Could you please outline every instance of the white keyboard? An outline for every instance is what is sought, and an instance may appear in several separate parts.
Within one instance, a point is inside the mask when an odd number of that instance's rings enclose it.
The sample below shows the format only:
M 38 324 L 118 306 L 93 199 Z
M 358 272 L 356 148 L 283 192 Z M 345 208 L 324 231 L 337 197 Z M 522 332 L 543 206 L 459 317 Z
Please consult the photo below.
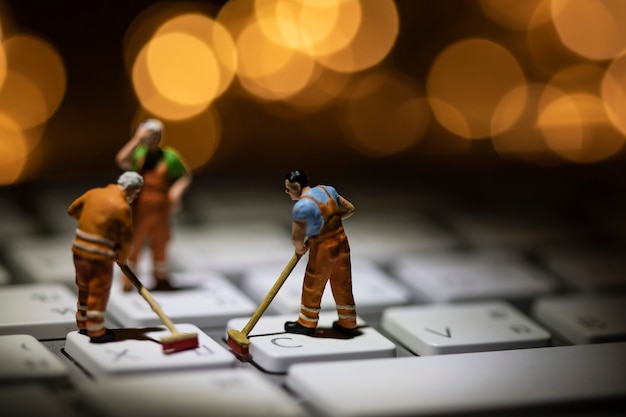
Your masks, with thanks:
M 482 205 L 460 194 L 448 196 L 419 189 L 407 199 L 396 191 L 372 186 L 355 193 L 344 192 L 358 210 L 345 224 L 352 251 L 353 282 L 358 316 L 357 336 L 349 337 L 331 329 L 337 313 L 329 287 L 324 295 L 318 328 L 312 336 L 285 333 L 283 324 L 297 318 L 307 255 L 301 259 L 249 336 L 249 357 L 236 356 L 226 342 L 228 329 L 242 330 L 293 254 L 289 229 L 290 202 L 279 185 L 270 187 L 251 186 L 251 193 L 239 193 L 196 178 L 191 188 L 183 219 L 178 217 L 170 250 L 171 279 L 178 291 L 150 293 L 180 332 L 198 334 L 198 347 L 170 354 L 163 353 L 161 339 L 172 334 L 137 291 L 123 292 L 117 266 L 105 323 L 116 334 L 113 343 L 93 344 L 75 328 L 76 291 L 70 247 L 73 229 L 64 212 L 37 216 L 42 209 L 23 211 L 11 204 L 1 209 L 0 230 L 8 234 L 0 249 L 0 416 L 121 417 L 270 416 L 303 417 L 454 416 L 460 417 L 527 416 L 555 417 L 620 416 L 626 412 L 626 266 L 622 257 L 626 239 L 611 229 L 611 244 L 593 245 L 558 213 L 524 209 L 525 204 Z M 76 187 L 67 184 L 43 193 L 40 202 L 57 211 L 71 203 Z M 144 253 L 135 270 L 148 289 L 152 284 L 150 256 Z M 22 234 L 15 231 L 15 225 L 24 225 Z

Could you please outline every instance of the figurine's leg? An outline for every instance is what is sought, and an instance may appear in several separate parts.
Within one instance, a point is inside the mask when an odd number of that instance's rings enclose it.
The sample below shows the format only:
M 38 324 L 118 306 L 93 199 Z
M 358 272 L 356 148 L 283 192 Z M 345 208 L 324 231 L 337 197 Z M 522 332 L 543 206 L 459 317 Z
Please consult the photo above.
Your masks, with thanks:
M 327 256 L 325 248 L 315 243 L 310 242 L 309 259 L 306 269 L 303 284 L 299 317 L 296 322 L 289 322 L 285 323 L 285 330 L 293 333 L 312 334 L 317 326 L 320 312 L 322 295 L 329 277 L 329 267 L 333 266 L 327 262 Z
M 145 225 L 140 222 L 137 214 L 134 219 L 134 225 L 135 229 L 134 234 L 134 238 L 132 250 L 128 258 L 127 263 L 132 270 L 136 271 L 136 265 L 144 244 L 147 238 L 147 233 L 145 229 Z M 131 281 L 127 278 L 125 274 L 122 274 L 123 292 L 130 292 L 133 288 Z
M 170 237 L 170 231 L 169 214 L 161 216 L 161 220 L 154 225 L 151 236 L 151 249 L 153 256 L 153 260 L 154 276 L 156 283 L 155 289 L 160 290 L 170 290 L 174 289 L 169 282 L 169 270 L 167 256 L 167 247 Z
M 87 333 L 86 327 L 87 325 L 87 307 L 88 287 L 86 275 L 86 269 L 84 265 L 86 261 L 78 256 L 74 254 L 74 262 L 76 274 L 76 285 L 78 290 L 78 294 L 76 318 L 77 327 L 82 335 Z
M 353 334 L 356 327 L 356 310 L 352 287 L 352 282 L 350 252 L 350 248 L 346 237 L 341 235 L 336 238 L 336 247 L 333 251 L 333 256 L 336 267 L 333 271 L 330 280 L 331 289 L 335 301 L 338 314 L 338 319 L 332 326 L 337 330 L 349 334 Z
M 113 333 L 105 328 L 105 322 L 106 309 L 110 293 L 113 270 L 113 266 L 111 261 L 92 261 L 92 277 L 88 282 L 89 290 L 87 301 L 87 332 L 92 342 L 100 343 L 115 339 Z

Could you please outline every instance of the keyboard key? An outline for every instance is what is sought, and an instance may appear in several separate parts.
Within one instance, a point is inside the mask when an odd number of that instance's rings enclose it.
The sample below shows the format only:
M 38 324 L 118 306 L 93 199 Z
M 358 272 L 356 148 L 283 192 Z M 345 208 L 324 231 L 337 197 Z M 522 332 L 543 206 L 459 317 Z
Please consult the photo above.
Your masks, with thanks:
M 104 378 L 118 375 L 133 374 L 160 371 L 170 371 L 190 369 L 205 369 L 229 367 L 234 364 L 234 355 L 196 327 L 190 324 L 176 324 L 176 329 L 181 333 L 198 333 L 199 347 L 194 349 L 165 354 L 160 343 L 161 338 L 172 335 L 164 326 L 141 329 L 114 329 L 116 341 L 99 344 L 90 343 L 89 337 L 73 331 L 67 335 L 65 350 L 82 368 L 97 378 Z
M 10 281 L 10 272 L 3 266 L 5 265 L 0 264 L 0 286 L 8 284 Z
M 469 303 L 446 305 L 411 306 L 390 308 L 384 311 L 381 322 L 383 329 L 409 349 L 419 355 L 431 355 L 524 348 L 548 346 L 550 339 L 550 334 L 507 303 L 501 302 L 485 302 L 483 303 Z
M 172 321 L 188 323 L 201 327 L 215 327 L 224 326 L 229 318 L 250 314 L 256 309 L 257 305 L 231 282 L 220 274 L 209 272 L 177 272 L 171 274 L 173 285 L 182 289 L 170 292 L 151 292 L 152 296 Z M 160 319 L 135 288 L 130 292 L 123 292 L 120 279 L 116 279 L 113 287 L 108 309 L 112 316 L 123 326 L 145 326 L 162 324 Z M 145 286 L 149 280 L 141 276 L 140 279 Z
M 0 205 L 0 235 L 8 242 L 15 238 L 19 238 L 25 235 L 36 233 L 39 225 L 33 220 L 25 215 L 21 209 L 13 201 L 13 196 L 0 196 L 0 201 L 3 201 Z
M 626 367 L 622 366 L 626 361 L 626 343 L 554 347 L 420 357 L 410 357 L 311 364 L 296 364 L 289 369 L 286 380 L 287 387 L 325 415 L 337 417 L 376 416 L 402 416 L 443 415 L 447 413 L 464 413 L 510 410 L 516 407 L 556 405 L 580 401 L 624 397 L 626 393 Z M 503 412 L 495 415 L 507 415 Z
M 538 299 L 533 306 L 532 316 L 556 334 L 560 335 L 567 342 L 575 344 L 584 344 L 626 340 L 626 296 L 617 296 L 609 295 L 605 296 L 571 295 Z
M 45 283 L 55 282 L 71 284 L 75 283 L 75 272 L 71 248 L 74 235 L 67 235 L 48 237 L 50 236 L 27 237 L 15 239 L 8 251 L 7 255 L 16 268 L 22 275 L 15 278 L 25 281 Z
M 68 371 L 65 365 L 47 348 L 31 335 L 23 334 L 8 335 L 0 336 L 0 362 L 2 365 L 0 368 L 0 383 L 12 383 L 30 381 L 44 382 L 47 381 L 58 381 L 66 379 L 68 375 Z
M 31 417 L 35 416 L 58 417 L 76 417 L 83 416 L 72 407 L 66 396 L 60 395 L 56 392 L 41 384 L 33 383 L 27 383 L 14 386 L 5 386 L 0 387 L 0 402 L 3 416 L 12 417 Z
M 289 231 L 278 224 L 270 222 L 250 221 L 241 221 L 228 223 L 212 224 L 197 227 L 193 229 L 187 228 L 179 228 L 170 249 L 170 255 L 172 266 L 184 271 L 196 271 L 215 270 L 220 272 L 233 274 L 240 273 L 256 264 L 269 261 L 287 262 L 294 250 L 292 245 Z
M 211 191 L 188 194 L 189 208 L 205 223 L 236 222 L 263 219 L 282 222 L 286 227 L 290 227 L 291 219 L 291 209 L 293 205 L 289 198 L 272 184 L 268 187 L 253 185 L 247 188 L 244 194 L 240 190 L 242 184 L 235 182 L 226 187 L 221 183 L 219 187 L 215 187 L 210 184 L 205 187 Z
M 328 361 L 351 359 L 365 359 L 385 357 L 392 357 L 396 355 L 396 346 L 372 327 L 368 326 L 361 318 L 357 320 L 359 335 L 350 338 L 332 330 L 332 322 L 337 319 L 336 313 L 327 313 L 321 312 L 318 327 L 314 336 L 308 336 L 284 332 L 284 322 L 297 319 L 297 315 L 291 315 L 262 317 L 250 333 L 249 337 L 250 343 L 249 352 L 254 362 L 261 368 L 268 372 L 283 373 L 293 364 L 303 362 Z M 233 319 L 228 322 L 227 329 L 241 330 L 245 326 L 249 319 Z
M 0 335 L 15 334 L 29 334 L 40 340 L 49 339 L 64 339 L 67 333 L 76 329 L 75 315 L 76 311 L 76 296 L 68 288 L 61 284 L 23 284 L 3 287 L 0 292 Z
M 542 260 L 547 267 L 572 287 L 576 290 L 594 292 L 618 290 L 626 291 L 626 261 L 623 250 L 610 250 L 606 248 L 597 249 L 578 246 L 572 246 L 565 248 L 561 246 L 540 253 Z
M 351 248 L 351 253 L 383 264 L 397 257 L 427 250 L 438 250 L 450 248 L 458 244 L 458 239 L 453 235 L 438 227 L 432 222 L 413 214 L 409 216 L 403 212 L 398 214 L 385 212 L 384 220 L 377 216 L 370 216 L 359 214 L 357 206 L 357 214 L 344 222 L 344 226 Z
M 77 226 L 76 220 L 67 214 L 67 209 L 71 203 L 89 189 L 95 186 L 100 187 L 102 183 L 95 183 L 95 181 L 90 181 L 83 184 L 63 183 L 55 180 L 54 187 L 41 187 L 37 193 L 37 202 L 36 207 L 38 219 L 44 223 L 46 228 L 55 233 L 64 234 L 69 233 L 73 233 Z
M 445 253 L 414 255 L 398 259 L 392 266 L 392 273 L 414 292 L 419 300 L 427 302 L 444 302 L 489 299 L 524 300 L 539 295 L 552 292 L 557 288 L 557 283 L 537 268 L 532 267 L 516 255 L 506 252 L 481 252 L 472 253 Z
M 483 204 L 455 206 L 453 210 L 446 211 L 442 215 L 450 226 L 473 246 L 484 247 L 508 247 L 521 249 L 532 248 L 570 236 L 572 231 L 556 217 L 546 211 L 515 203 L 504 203 L 491 200 Z
M 252 416 L 281 417 L 304 417 L 309 415 L 293 398 L 277 385 L 265 378 L 260 372 L 250 369 L 220 369 L 209 372 L 177 372 L 161 375 L 157 378 L 149 375 L 115 378 L 79 387 L 81 393 L 97 414 L 120 417 L 190 417 L 213 416 L 246 417 Z
M 357 301 L 357 310 L 360 315 L 380 313 L 385 307 L 406 304 L 411 298 L 410 292 L 387 274 L 374 263 L 366 259 L 353 257 L 352 262 L 353 290 L 354 296 Z M 270 308 L 281 314 L 299 312 L 302 284 L 308 258 L 306 253 L 296 266 L 272 302 Z M 285 265 L 278 263 L 267 264 L 258 265 L 246 272 L 241 283 L 243 290 L 258 302 L 262 301 L 278 278 Z M 335 304 L 329 283 L 324 292 L 321 307 L 325 310 L 335 310 Z

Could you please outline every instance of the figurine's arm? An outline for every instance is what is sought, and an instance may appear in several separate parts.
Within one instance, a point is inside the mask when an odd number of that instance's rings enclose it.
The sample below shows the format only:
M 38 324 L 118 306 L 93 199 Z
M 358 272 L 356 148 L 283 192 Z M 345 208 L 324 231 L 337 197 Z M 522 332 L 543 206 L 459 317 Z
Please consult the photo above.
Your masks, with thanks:
M 296 253 L 301 255 L 305 253 L 308 249 L 305 242 L 306 234 L 306 221 L 302 220 L 294 220 L 292 224 L 292 241 L 295 248 Z
M 125 264 L 132 248 L 133 236 L 132 218 L 131 209 L 126 207 L 121 210 L 117 223 L 119 230 L 117 249 L 117 261 Z
M 182 199 L 185 192 L 191 184 L 192 180 L 192 176 L 189 172 L 172 183 L 169 189 L 169 199 L 171 206 L 172 212 L 176 212 L 182 208 Z
M 340 195 L 338 197 L 339 208 L 341 215 L 341 219 L 346 219 L 353 215 L 355 211 L 355 208 L 353 204 L 349 201 Z
M 116 162 L 119 167 L 124 170 L 129 170 L 132 168 L 133 160 L 133 155 L 135 150 L 139 145 L 143 143 L 144 138 L 146 138 L 151 134 L 151 130 L 147 128 L 142 124 L 140 124 L 135 132 L 133 136 L 118 152 L 116 156 Z

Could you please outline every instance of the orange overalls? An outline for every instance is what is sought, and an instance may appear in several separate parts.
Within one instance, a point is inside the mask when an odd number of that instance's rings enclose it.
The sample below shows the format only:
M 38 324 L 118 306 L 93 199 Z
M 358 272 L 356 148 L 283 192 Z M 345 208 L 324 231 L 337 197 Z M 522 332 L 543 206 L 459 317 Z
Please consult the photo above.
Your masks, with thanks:
M 123 191 L 116 183 L 106 187 L 89 190 L 70 205 L 68 209 L 68 214 L 79 221 L 72 247 L 78 293 L 76 320 L 78 329 L 86 332 L 92 338 L 104 335 L 106 331 L 104 321 L 113 275 L 113 262 L 118 259 L 125 260 L 129 254 L 132 241 L 132 222 L 131 207 L 127 202 Z
M 356 311 L 352 288 L 350 253 L 350 247 L 342 224 L 341 217 L 336 203 L 324 186 L 319 186 L 325 191 L 329 198 L 326 204 L 320 202 L 309 196 L 301 196 L 315 202 L 319 208 L 324 222 L 319 234 L 308 238 L 309 258 L 304 278 L 300 314 L 297 322 L 308 328 L 315 328 L 318 321 L 322 296 L 326 285 L 329 279 L 338 314 L 338 325 L 348 329 L 356 329 Z
M 133 216 L 135 235 L 133 250 L 129 258 L 129 265 L 135 265 L 145 242 L 149 240 L 153 258 L 155 280 L 167 280 L 168 267 L 167 262 L 167 245 L 170 238 L 171 223 L 171 204 L 168 197 L 169 185 L 167 174 L 167 165 L 162 159 L 153 170 L 139 171 L 144 179 L 143 188 L 133 205 Z

